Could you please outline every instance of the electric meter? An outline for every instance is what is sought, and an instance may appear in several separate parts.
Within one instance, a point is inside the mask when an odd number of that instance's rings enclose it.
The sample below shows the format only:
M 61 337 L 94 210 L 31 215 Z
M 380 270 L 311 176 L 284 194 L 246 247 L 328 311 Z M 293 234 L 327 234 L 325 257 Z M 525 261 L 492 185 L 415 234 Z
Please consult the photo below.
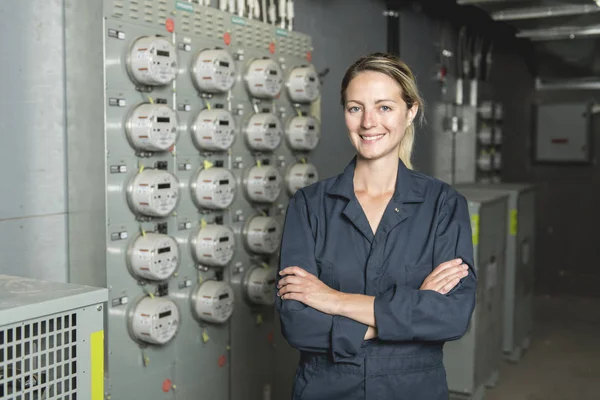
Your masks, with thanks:
M 482 126 L 478 132 L 477 135 L 479 142 L 483 145 L 491 145 L 493 140 L 491 127 L 487 126 Z
M 274 304 L 275 299 L 276 275 L 276 269 L 271 267 L 253 266 L 247 273 L 244 280 L 244 286 L 246 293 L 246 295 L 250 302 L 259 305 L 265 305 L 269 306 Z
M 319 123 L 315 117 L 309 116 L 297 116 L 292 118 L 288 124 L 286 132 L 289 146 L 292 150 L 305 151 L 311 151 L 315 149 L 319 143 L 320 133 L 320 128 Z
M 477 165 L 481 171 L 490 171 L 492 168 L 492 156 L 490 153 L 483 151 L 485 152 L 481 152 L 479 157 L 477 160 Z
M 154 233 L 146 233 L 139 236 L 132 241 L 128 249 L 127 258 L 128 265 L 134 276 L 144 279 L 156 281 L 161 281 L 170 278 L 177 268 L 180 260 L 179 252 L 179 248 L 175 239 L 167 235 Z
M 193 143 L 199 151 L 226 151 L 231 147 L 235 139 L 236 127 L 235 122 L 230 112 L 223 109 L 204 109 L 197 116 L 191 127 Z
M 207 280 L 198 286 L 191 296 L 193 314 L 197 319 L 211 323 L 215 323 L 220 324 L 226 322 L 231 316 L 234 310 L 234 293 L 232 288 L 228 283 L 214 280 Z
M 279 248 L 282 232 L 279 224 L 273 217 L 259 216 L 255 216 L 249 220 L 244 228 L 243 234 L 245 239 L 246 245 L 252 252 L 260 254 L 273 254 Z
M 164 217 L 170 214 L 177 207 L 179 198 L 179 183 L 176 177 L 167 171 L 155 169 L 145 169 L 134 177 L 128 188 L 128 197 L 129 203 L 134 212 L 141 215 L 156 217 Z
M 135 108 L 129 117 L 125 127 L 128 139 L 133 148 L 140 151 L 166 151 L 176 143 L 178 135 L 178 121 L 177 114 L 168 106 L 161 104 L 141 104 Z
M 503 134 L 502 129 L 498 126 L 495 127 L 494 136 L 494 144 L 497 145 L 501 145 L 503 140 Z
M 194 61 L 192 68 L 192 78 L 195 85 L 198 90 L 203 92 L 216 93 L 229 91 L 233 86 L 235 82 L 235 63 L 232 57 L 226 50 L 220 49 L 212 49 L 199 52 Z
M 166 85 L 173 81 L 176 77 L 178 68 L 178 63 L 176 49 L 168 40 L 162 37 L 153 37 L 145 36 L 137 39 L 132 46 L 128 59 L 128 69 L 131 77 L 135 82 L 143 85 L 156 86 Z
M 253 97 L 268 99 L 275 98 L 281 91 L 283 82 L 282 71 L 278 64 L 274 61 L 268 58 L 263 59 L 258 59 L 251 62 L 246 72 L 245 80 L 249 91 Z
M 220 225 L 207 225 L 205 228 L 200 227 L 193 235 L 191 239 L 192 249 L 192 254 L 195 260 L 201 265 L 215 267 L 224 267 L 230 262 L 234 255 L 235 249 L 235 239 L 234 232 L 228 227 Z
M 281 176 L 277 168 L 270 166 L 254 166 L 249 170 L 246 181 L 246 189 L 248 197 L 254 202 L 263 203 L 274 203 L 278 198 L 281 191 Z
M 320 90 L 320 85 L 319 78 L 313 66 L 304 66 L 302 67 L 294 68 L 290 74 L 287 84 L 289 95 L 292 101 L 300 103 L 309 103 L 313 102 L 318 98 Z
M 502 160 L 501 153 L 495 153 L 493 156 L 493 166 L 494 170 L 500 170 L 502 167 Z
M 292 166 L 289 170 L 286 177 L 288 191 L 292 195 L 299 189 L 312 184 L 318 181 L 318 171 L 314 165 L 310 164 L 297 163 Z
M 229 207 L 234 200 L 236 189 L 236 178 L 230 170 L 218 167 L 214 167 L 206 169 L 201 168 L 192 180 L 191 188 L 194 201 L 199 208 L 218 209 L 224 209 Z
M 494 104 L 490 101 L 483 101 L 480 105 L 477 110 L 481 117 L 485 119 L 491 119 L 493 115 L 494 108 Z
M 259 113 L 251 116 L 246 126 L 245 132 L 247 144 L 252 150 L 261 151 L 272 151 L 278 148 L 280 145 L 283 134 L 282 129 L 282 125 L 280 121 L 274 114 L 268 113 Z
M 178 307 L 172 300 L 162 297 L 144 297 L 135 305 L 130 316 L 130 327 L 134 338 L 140 341 L 152 344 L 163 345 L 172 340 L 178 332 L 180 324 L 180 315 Z

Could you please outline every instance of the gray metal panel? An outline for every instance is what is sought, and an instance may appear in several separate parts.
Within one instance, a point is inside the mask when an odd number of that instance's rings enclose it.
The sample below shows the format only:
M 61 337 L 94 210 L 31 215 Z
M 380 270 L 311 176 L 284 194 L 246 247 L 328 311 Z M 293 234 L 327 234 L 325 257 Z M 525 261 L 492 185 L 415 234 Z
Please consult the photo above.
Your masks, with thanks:
M 67 112 L 67 126 L 69 209 L 69 281 L 105 287 L 106 283 L 105 258 L 105 196 L 104 192 L 105 174 L 104 106 L 104 78 L 103 37 L 99 33 L 103 31 L 102 8 L 102 2 L 67 2 L 65 6 L 66 68 L 68 78 L 66 84 Z
M 34 218 L 14 219 L 0 221 L 0 253 L 6 258 L 0 267 L 0 273 L 11 275 L 62 282 L 67 282 L 67 217 L 65 213 Z
M 3 53 L 3 64 L 0 84 L 3 89 L 0 95 L 0 130 L 5 151 L 0 159 L 0 179 L 6 187 L 10 187 L 11 196 L 3 196 L 0 202 L 0 219 L 37 216 L 65 212 L 66 174 L 66 158 L 64 144 L 65 109 L 64 92 L 65 79 L 63 59 L 64 50 L 63 31 L 63 0 L 32 0 L 23 2 L 3 2 L 0 12 L 0 47 Z M 51 230 L 52 234 L 64 234 L 58 230 Z M 65 268 L 62 264 L 52 268 Z
M 355 151 L 348 139 L 344 118 L 343 109 L 340 104 L 340 83 L 347 68 L 361 56 L 374 52 L 386 50 L 386 22 L 383 13 L 386 9 L 385 2 L 381 1 L 348 0 L 342 1 L 320 1 L 312 0 L 296 2 L 296 14 L 295 29 L 304 32 L 309 32 L 315 39 L 313 57 L 315 66 L 318 72 L 330 69 L 324 80 L 320 103 L 322 107 L 322 133 L 320 145 L 314 152 L 312 158 L 313 162 L 321 174 L 321 178 L 327 178 L 339 174 L 354 155 Z M 336 158 L 330 155 L 336 153 Z
M 61 283 L 4 275 L 0 275 L 0 311 L 2 323 L 6 325 L 47 314 L 51 312 L 69 310 L 87 306 L 91 304 L 107 302 L 107 290 L 86 286 Z
M 460 192 L 467 198 L 472 223 L 475 263 L 478 282 L 477 289 L 477 301 L 469 329 L 461 339 L 446 344 L 444 348 L 444 361 L 447 371 L 449 390 L 462 395 L 474 395 L 482 392 L 484 386 L 493 380 L 499 369 L 502 351 L 502 324 L 505 260 L 507 197 L 501 193 L 493 195 L 480 191 L 464 190 Z
M 66 200 L 65 108 L 64 91 L 65 80 L 63 59 L 64 45 L 63 0 L 32 0 L 24 2 L 3 2 L 0 12 L 0 46 L 3 52 L 3 64 L 0 84 L 3 89 L 0 95 L 0 133 L 5 151 L 0 159 L 0 179 L 6 187 L 10 187 L 10 195 L 4 195 L 0 201 L 0 235 L 3 239 L 0 250 L 7 261 L 0 269 L 4 273 L 61 281 L 66 281 Z M 40 268 L 42 264 L 49 267 Z
M 460 120 L 459 129 L 456 135 L 455 149 L 456 149 L 454 156 L 456 166 L 454 179 L 453 183 L 474 182 L 476 178 L 477 141 L 476 136 L 477 121 L 476 108 L 472 106 L 465 106 L 457 107 L 457 111 Z
M 502 193 L 508 195 L 506 227 L 507 234 L 505 287 L 504 304 L 504 319 L 503 350 L 512 360 L 518 360 L 520 354 L 530 337 L 533 323 L 533 301 L 535 264 L 534 260 L 535 244 L 535 193 L 534 186 L 527 184 L 473 184 L 469 185 L 457 185 L 456 187 L 459 191 L 468 190 L 476 190 L 485 191 L 491 194 Z
M 559 162 L 587 162 L 590 158 L 591 119 L 588 102 L 576 103 L 537 104 L 536 134 L 536 161 Z

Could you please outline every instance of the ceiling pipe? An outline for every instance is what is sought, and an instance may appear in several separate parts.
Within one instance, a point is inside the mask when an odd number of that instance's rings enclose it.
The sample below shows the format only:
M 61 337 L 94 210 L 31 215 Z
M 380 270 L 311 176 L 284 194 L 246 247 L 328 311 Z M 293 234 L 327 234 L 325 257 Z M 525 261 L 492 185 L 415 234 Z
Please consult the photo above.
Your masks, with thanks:
M 552 17 L 571 16 L 596 13 L 600 12 L 600 7 L 597 5 L 564 5 L 560 6 L 548 6 L 514 9 L 505 10 L 491 13 L 492 19 L 499 21 L 506 21 L 530 19 L 548 18 Z
M 534 41 L 557 40 L 572 39 L 583 38 L 593 36 L 600 36 L 600 25 L 591 25 L 586 27 L 569 26 L 530 30 L 524 30 L 517 32 L 515 36 L 519 38 L 527 38 Z

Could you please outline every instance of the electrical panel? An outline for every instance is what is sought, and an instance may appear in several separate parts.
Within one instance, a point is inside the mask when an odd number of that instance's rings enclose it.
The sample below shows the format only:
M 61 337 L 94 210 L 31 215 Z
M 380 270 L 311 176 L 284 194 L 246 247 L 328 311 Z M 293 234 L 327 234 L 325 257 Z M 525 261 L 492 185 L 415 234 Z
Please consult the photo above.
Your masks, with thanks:
M 486 387 L 494 386 L 497 380 L 502 359 L 503 313 L 506 235 L 506 225 L 508 197 L 502 193 L 472 189 L 461 189 L 460 192 L 467 200 L 471 222 L 474 257 L 474 266 L 477 276 L 477 302 L 467 332 L 459 340 L 448 342 L 444 347 L 444 360 L 451 399 L 483 399 Z
M 108 287 L 109 299 L 106 325 L 106 397 L 155 399 L 204 397 L 216 400 L 256 400 L 268 398 L 277 383 L 276 352 L 287 345 L 280 334 L 274 309 L 275 279 L 283 224 L 288 201 L 298 189 L 317 181 L 319 173 L 309 160 L 320 139 L 320 123 L 311 113 L 320 94 L 319 77 L 312 63 L 312 41 L 310 36 L 194 2 L 171 0 L 105 0 L 101 2 L 79 2 L 66 9 L 68 87 L 69 137 L 70 278 L 75 282 Z

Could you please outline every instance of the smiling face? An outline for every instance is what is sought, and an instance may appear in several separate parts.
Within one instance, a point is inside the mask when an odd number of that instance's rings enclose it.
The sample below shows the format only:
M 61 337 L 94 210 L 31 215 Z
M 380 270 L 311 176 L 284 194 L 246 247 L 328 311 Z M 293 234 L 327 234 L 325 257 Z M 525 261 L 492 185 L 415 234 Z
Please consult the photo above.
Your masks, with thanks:
M 416 115 L 418 107 L 414 104 L 409 110 L 402 96 L 402 89 L 394 79 L 383 73 L 372 71 L 363 71 L 357 75 L 350 81 L 345 94 L 345 120 L 351 142 L 355 148 L 360 158 L 371 160 L 390 157 L 398 157 L 399 147 L 407 128 Z

